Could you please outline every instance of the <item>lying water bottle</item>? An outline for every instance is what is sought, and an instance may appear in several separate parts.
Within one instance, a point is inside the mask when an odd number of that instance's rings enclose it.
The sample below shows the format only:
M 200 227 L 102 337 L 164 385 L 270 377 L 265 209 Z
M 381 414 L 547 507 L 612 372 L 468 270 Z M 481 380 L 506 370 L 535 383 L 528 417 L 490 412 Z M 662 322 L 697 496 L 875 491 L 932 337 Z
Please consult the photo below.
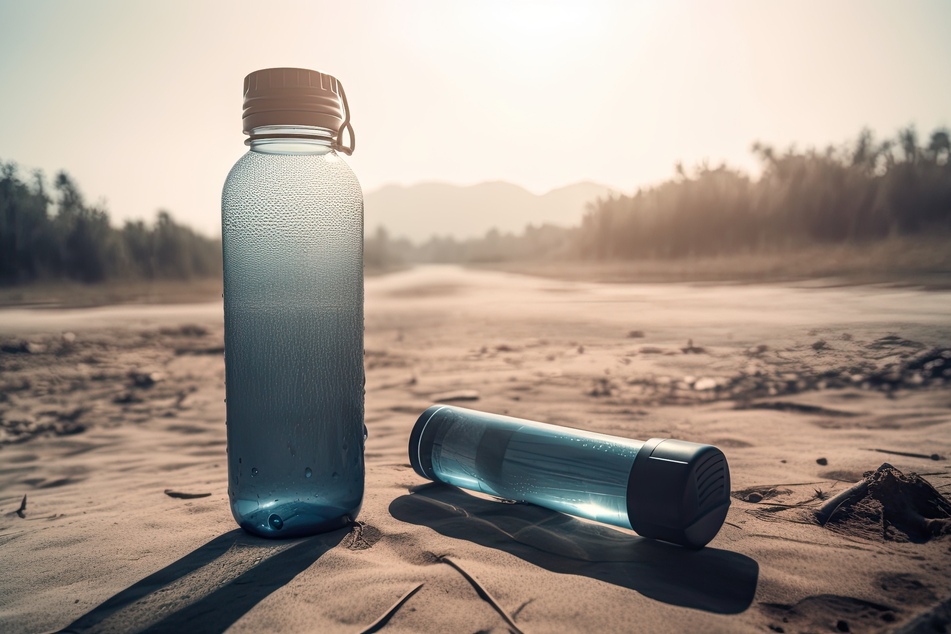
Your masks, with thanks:
M 359 182 L 338 152 L 349 155 L 354 148 L 349 109 L 342 84 L 330 75 L 305 69 L 275 68 L 252 72 L 244 82 L 243 128 L 250 147 L 229 172 L 222 196 L 226 394 L 229 492 L 232 514 L 242 528 L 265 537 L 289 537 L 336 529 L 352 521 L 359 511 L 364 493 L 363 240 L 363 200 Z
M 645 442 L 445 405 L 433 405 L 419 417 L 410 435 L 409 454 L 412 467 L 422 477 L 510 500 L 527 502 L 569 514 L 635 530 L 639 535 L 695 548 L 702 548 L 717 534 L 725 519 L 730 503 L 730 475 L 725 455 L 714 446 L 671 439 L 652 439 Z

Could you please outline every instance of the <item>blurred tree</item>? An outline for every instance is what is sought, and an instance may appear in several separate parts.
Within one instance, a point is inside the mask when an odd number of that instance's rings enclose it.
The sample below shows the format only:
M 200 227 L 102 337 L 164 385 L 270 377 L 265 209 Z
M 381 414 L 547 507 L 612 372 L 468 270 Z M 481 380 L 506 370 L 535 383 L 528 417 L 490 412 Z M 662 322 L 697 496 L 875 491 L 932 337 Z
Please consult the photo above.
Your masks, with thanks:
M 943 129 L 939 129 L 932 133 L 928 148 L 928 157 L 935 165 L 947 165 L 951 151 L 951 139 L 947 130 Z
M 32 184 L 21 181 L 15 163 L 0 163 L 0 284 L 6 285 L 27 283 L 39 279 L 71 279 L 84 282 L 96 282 L 117 278 L 167 278 L 186 279 L 191 277 L 219 275 L 221 270 L 220 240 L 208 239 L 174 222 L 168 212 L 160 211 L 152 228 L 140 221 L 127 222 L 121 231 L 111 227 L 107 211 L 103 207 L 87 205 L 77 185 L 65 171 L 58 172 L 53 181 L 54 200 L 47 194 L 43 173 L 33 172 Z M 55 213 L 49 214 L 51 204 Z
M 724 166 L 713 168 L 702 164 L 691 176 L 678 164 L 672 180 L 646 191 L 596 202 L 585 214 L 575 245 L 582 256 L 597 258 L 666 258 L 757 251 L 825 243 L 832 244 L 867 242 L 894 234 L 951 233 L 951 145 L 947 129 L 934 131 L 926 148 L 920 148 L 914 127 L 900 130 L 894 139 L 877 144 L 871 131 L 863 128 L 852 145 L 828 148 L 822 152 L 790 149 L 782 153 L 763 143 L 754 143 L 751 149 L 762 165 L 762 174 L 756 182 Z

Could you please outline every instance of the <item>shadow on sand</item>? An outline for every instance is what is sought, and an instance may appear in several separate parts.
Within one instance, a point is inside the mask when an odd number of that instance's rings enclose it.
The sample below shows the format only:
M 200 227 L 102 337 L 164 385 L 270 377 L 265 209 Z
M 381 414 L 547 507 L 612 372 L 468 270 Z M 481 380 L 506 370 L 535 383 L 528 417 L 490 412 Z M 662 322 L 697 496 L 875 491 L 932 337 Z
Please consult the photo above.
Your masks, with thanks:
M 750 607 L 757 585 L 759 567 L 755 560 L 740 554 L 708 547 L 698 551 L 639 537 L 602 525 L 585 522 L 557 512 L 527 504 L 505 504 L 472 496 L 456 488 L 437 484 L 427 484 L 411 489 L 411 493 L 395 499 L 388 508 L 392 516 L 402 521 L 428 526 L 444 535 L 504 551 L 535 565 L 556 573 L 582 575 L 634 590 L 652 599 L 675 605 L 724 614 L 740 613 Z
M 92 629 L 96 630 L 152 632 L 223 632 L 261 601 L 306 569 L 325 553 L 341 542 L 350 528 L 344 528 L 334 532 L 301 539 L 282 541 L 269 540 L 252 536 L 239 529 L 223 534 L 176 561 L 118 593 L 67 626 L 62 632 L 82 632 Z

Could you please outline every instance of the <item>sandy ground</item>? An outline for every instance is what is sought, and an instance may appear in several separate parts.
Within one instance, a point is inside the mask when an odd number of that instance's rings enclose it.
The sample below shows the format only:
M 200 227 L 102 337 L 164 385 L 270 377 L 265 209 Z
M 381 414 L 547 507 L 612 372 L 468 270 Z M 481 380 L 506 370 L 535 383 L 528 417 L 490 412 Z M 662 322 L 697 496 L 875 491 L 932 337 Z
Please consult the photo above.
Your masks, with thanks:
M 359 632 L 390 613 L 382 632 L 762 631 L 791 632 L 943 631 L 951 618 L 951 529 L 943 515 L 951 484 L 951 357 L 951 293 L 875 287 L 608 285 L 556 281 L 502 273 L 429 266 L 366 281 L 367 492 L 359 522 L 349 529 L 300 540 L 270 541 L 248 536 L 235 526 L 227 503 L 221 305 L 114 307 L 80 310 L 0 309 L 0 632 L 112 631 Z M 507 504 L 424 482 L 408 466 L 406 443 L 416 416 L 435 400 L 639 439 L 666 436 L 716 444 L 726 452 L 732 471 L 733 504 L 723 529 L 705 550 L 690 551 L 529 505 Z M 904 488 L 858 502 L 820 526 L 815 511 L 885 461 L 906 475 Z

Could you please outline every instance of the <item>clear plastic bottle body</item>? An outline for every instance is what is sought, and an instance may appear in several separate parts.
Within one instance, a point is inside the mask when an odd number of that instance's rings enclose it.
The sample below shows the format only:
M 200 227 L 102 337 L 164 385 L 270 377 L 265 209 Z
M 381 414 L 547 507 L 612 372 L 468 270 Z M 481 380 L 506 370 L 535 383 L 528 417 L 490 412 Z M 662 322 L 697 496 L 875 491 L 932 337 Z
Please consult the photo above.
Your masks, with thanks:
M 363 200 L 359 183 L 347 164 L 330 148 L 329 131 L 316 130 L 314 138 L 263 139 L 251 142 L 251 149 L 232 168 L 222 193 L 227 428 L 230 502 L 234 518 L 245 530 L 267 537 L 289 537 L 336 529 L 353 520 L 359 511 L 364 492 L 363 241 Z
M 643 442 L 454 407 L 434 406 L 418 422 L 418 435 L 411 442 L 411 461 L 434 479 L 457 486 L 512 500 L 528 502 L 566 513 L 626 528 L 631 528 L 628 512 L 627 489 L 632 466 Z

